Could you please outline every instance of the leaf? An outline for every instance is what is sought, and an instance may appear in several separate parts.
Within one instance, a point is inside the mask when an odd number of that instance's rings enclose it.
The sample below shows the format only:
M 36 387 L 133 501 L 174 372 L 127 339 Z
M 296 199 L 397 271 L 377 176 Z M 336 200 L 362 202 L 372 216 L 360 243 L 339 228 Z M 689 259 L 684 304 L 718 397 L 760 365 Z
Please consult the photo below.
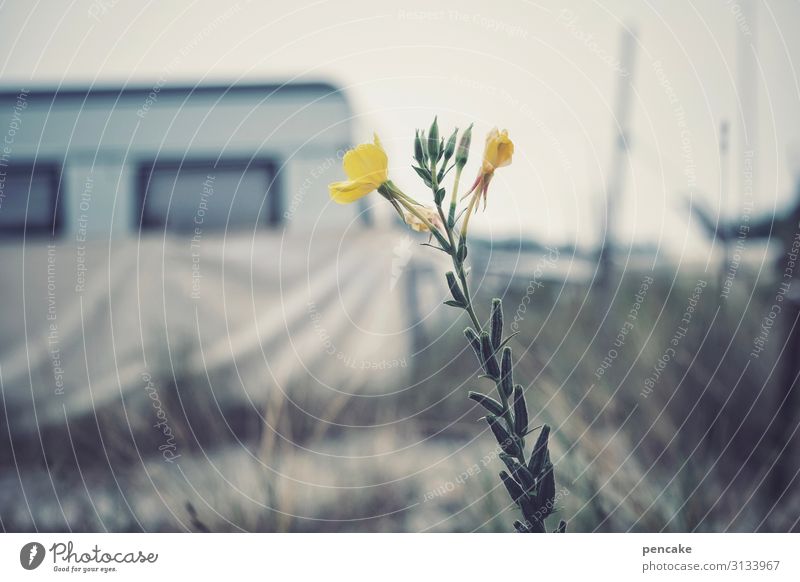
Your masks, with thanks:
M 446 279 L 449 289 L 454 300 L 464 306 L 467 304 L 467 300 L 458 283 L 456 279 L 455 274 L 451 271 L 446 272 Z
M 502 342 L 498 348 L 497 347 L 498 350 L 505 346 L 511 339 L 520 333 L 519 331 L 513 333 L 504 340 Z
M 475 331 L 471 327 L 467 327 L 463 332 L 465 336 L 469 342 L 478 359 L 480 365 L 482 366 L 482 358 L 481 343 Z
M 447 300 L 443 302 L 443 304 L 448 306 L 453 307 L 464 309 L 465 305 L 457 301 L 449 300 Z
M 432 184 L 430 172 L 424 168 L 420 168 L 416 166 L 411 166 L 415 171 L 422 179 L 429 188 Z

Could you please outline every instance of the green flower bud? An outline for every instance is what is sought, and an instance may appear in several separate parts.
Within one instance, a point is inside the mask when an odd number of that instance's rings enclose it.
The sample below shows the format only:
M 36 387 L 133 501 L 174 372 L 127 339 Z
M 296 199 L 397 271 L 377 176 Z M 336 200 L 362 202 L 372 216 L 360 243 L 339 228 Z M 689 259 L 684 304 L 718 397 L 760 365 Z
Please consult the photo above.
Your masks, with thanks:
M 457 134 L 458 130 L 455 129 L 449 138 L 446 145 L 444 149 L 444 155 L 445 161 L 449 161 L 452 157 L 455 151 Z
M 488 376 L 495 380 L 499 380 L 501 376 L 501 370 L 495 357 L 494 350 L 491 344 L 490 335 L 486 332 L 482 332 L 480 337 L 481 343 L 484 370 Z
M 456 153 L 455 161 L 458 168 L 462 168 L 466 165 L 468 158 L 471 140 L 472 124 L 465 130 L 460 139 Z
M 491 333 L 492 344 L 495 350 L 499 349 L 502 342 L 503 326 L 503 319 L 502 304 L 500 298 L 494 298 L 492 301 Z
M 424 165 L 424 150 L 421 137 L 420 136 L 419 131 L 415 131 L 414 153 L 414 157 L 420 167 Z
M 439 149 L 440 145 L 439 138 L 438 122 L 436 116 L 429 130 L 427 141 L 428 143 L 428 155 L 431 160 L 437 160 L 439 156 Z
M 510 347 L 507 346 L 503 348 L 501 358 L 501 373 L 500 377 L 501 381 L 501 388 L 506 398 L 511 398 L 513 391 L 513 383 L 512 360 L 512 351 Z
M 521 385 L 517 384 L 514 388 L 513 400 L 514 404 L 513 408 L 514 412 L 514 430 L 517 435 L 521 436 L 525 434 L 529 423 L 528 416 L 527 406 L 525 401 L 523 388 Z

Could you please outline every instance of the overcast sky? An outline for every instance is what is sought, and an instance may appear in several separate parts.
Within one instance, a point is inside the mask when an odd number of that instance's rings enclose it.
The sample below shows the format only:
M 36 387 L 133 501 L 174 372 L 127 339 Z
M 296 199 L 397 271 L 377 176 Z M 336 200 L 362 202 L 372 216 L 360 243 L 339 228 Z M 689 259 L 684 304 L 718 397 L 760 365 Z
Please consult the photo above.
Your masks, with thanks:
M 762 2 L 711 0 L 704 2 L 580 2 L 563 9 L 563 2 L 437 2 L 404 1 L 402 10 L 372 2 L 129 2 L 109 0 L 66 2 L 0 1 L 0 77 L 3 83 L 77 84 L 150 83 L 165 74 L 167 83 L 230 80 L 330 79 L 345 87 L 357 109 L 359 138 L 367 140 L 375 128 L 392 155 L 392 177 L 412 190 L 417 184 L 408 167 L 413 127 L 427 125 L 436 113 L 445 128 L 475 121 L 478 135 L 495 125 L 508 129 L 518 148 L 513 165 L 498 172 L 488 211 L 474 222 L 485 234 L 527 236 L 560 243 L 591 244 L 597 237 L 615 141 L 617 86 L 629 86 L 630 158 L 625 167 L 619 238 L 663 245 L 672 253 L 703 252 L 703 237 L 687 222 L 681 201 L 686 192 L 733 217 L 737 216 L 747 148 L 756 150 L 753 195 L 758 210 L 768 212 L 789 202 L 799 166 L 800 98 L 795 62 L 800 56 L 800 43 L 795 30 L 800 20 L 800 2 L 785 0 Z M 635 63 L 628 71 L 619 53 L 624 26 L 636 33 Z M 730 122 L 732 142 L 727 174 L 718 159 L 719 126 Z M 730 183 L 728 199 L 721 201 L 720 182 Z

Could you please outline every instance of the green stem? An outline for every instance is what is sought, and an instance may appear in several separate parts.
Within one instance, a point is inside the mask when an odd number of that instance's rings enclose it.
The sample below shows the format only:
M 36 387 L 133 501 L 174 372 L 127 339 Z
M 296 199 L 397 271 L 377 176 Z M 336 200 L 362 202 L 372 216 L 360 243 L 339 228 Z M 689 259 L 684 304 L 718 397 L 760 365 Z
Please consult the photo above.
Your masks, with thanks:
M 479 336 L 483 331 L 483 327 L 475 311 L 472 300 L 463 260 L 459 258 L 458 248 L 455 243 L 453 228 L 450 221 L 445 221 L 441 205 L 437 203 L 437 208 L 443 220 L 444 228 L 450 244 L 449 254 L 456 274 L 460 282 L 465 301 L 464 309 L 468 314 Z M 495 388 L 500 397 L 503 410 L 503 416 L 510 434 L 515 435 L 511 409 L 507 397 L 500 386 L 500 382 L 495 382 Z M 526 465 L 524 450 L 520 445 L 520 454 L 517 458 L 521 464 Z M 466 230 L 462 229 L 460 237 L 466 245 Z M 470 204 L 468 213 L 472 211 L 477 196 L 474 196 Z M 451 201 L 451 215 L 454 214 L 454 207 Z M 459 179 L 457 173 L 455 181 Z M 457 182 L 454 188 L 454 193 L 457 186 Z
M 456 172 L 454 178 L 450 207 L 449 211 L 448 226 L 453 226 L 454 225 L 456 209 L 457 205 L 457 194 L 463 166 L 456 165 Z

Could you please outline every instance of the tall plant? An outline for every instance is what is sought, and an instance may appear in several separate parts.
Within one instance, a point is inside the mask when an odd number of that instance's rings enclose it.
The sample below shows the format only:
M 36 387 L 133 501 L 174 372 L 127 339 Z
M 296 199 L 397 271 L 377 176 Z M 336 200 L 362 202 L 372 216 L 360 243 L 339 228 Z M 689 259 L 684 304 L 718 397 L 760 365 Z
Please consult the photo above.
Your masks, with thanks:
M 477 316 L 468 282 L 468 229 L 471 216 L 477 211 L 481 201 L 486 205 L 489 187 L 496 170 L 511 163 L 515 147 L 507 132 L 494 129 L 487 135 L 480 169 L 469 190 L 460 199 L 458 190 L 463 170 L 468 160 L 471 142 L 472 125 L 459 135 L 457 128 L 445 139 L 439 132 L 438 122 L 435 118 L 427 133 L 417 130 L 414 141 L 413 169 L 431 191 L 433 206 L 423 205 L 408 195 L 389 179 L 388 158 L 376 134 L 373 142 L 359 145 L 344 156 L 343 166 L 349 180 L 329 184 L 330 194 L 334 202 L 346 204 L 376 191 L 390 203 L 408 226 L 417 231 L 429 232 L 431 236 L 427 245 L 448 255 L 454 268 L 445 275 L 451 298 L 444 304 L 465 311 L 472 324 L 463 331 L 482 368 L 482 377 L 493 381 L 497 398 L 481 392 L 469 392 L 468 397 L 486 409 L 485 419 L 500 447 L 500 456 L 507 469 L 499 473 L 500 479 L 521 513 L 522 519 L 514 522 L 515 530 L 525 533 L 542 533 L 546 531 L 545 520 L 553 513 L 556 496 L 554 470 L 548 447 L 550 428 L 542 425 L 531 451 L 526 454 L 526 439 L 537 429 L 529 427 L 529 415 L 523 386 L 514 382 L 512 350 L 508 343 L 514 334 L 504 336 L 501 299 L 493 298 L 490 314 L 485 323 Z M 444 181 L 452 171 L 453 175 L 449 203 Z M 562 520 L 554 531 L 564 533 L 567 523 Z

